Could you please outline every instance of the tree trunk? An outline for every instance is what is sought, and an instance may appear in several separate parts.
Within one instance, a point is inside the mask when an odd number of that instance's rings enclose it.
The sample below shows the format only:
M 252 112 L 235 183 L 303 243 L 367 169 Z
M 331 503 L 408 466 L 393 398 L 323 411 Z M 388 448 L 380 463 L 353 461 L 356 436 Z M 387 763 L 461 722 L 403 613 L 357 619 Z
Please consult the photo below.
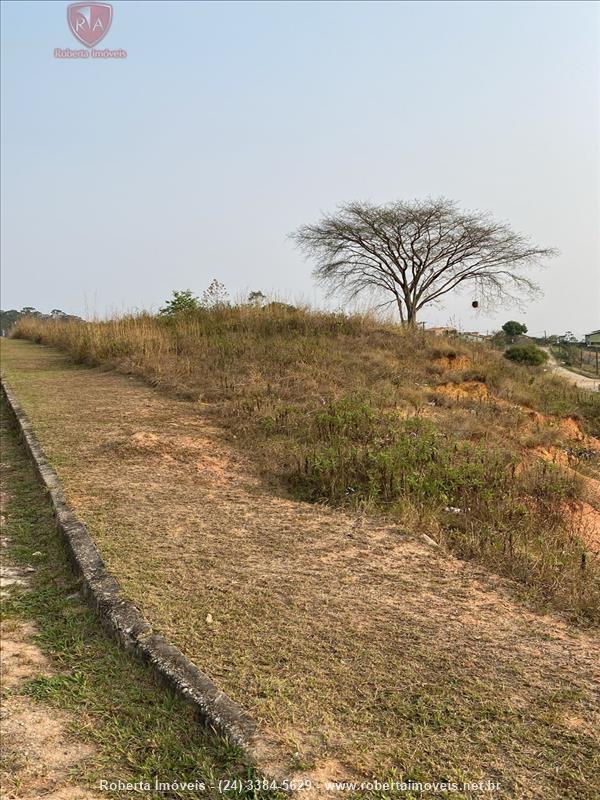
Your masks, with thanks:
M 406 320 L 408 325 L 412 327 L 416 326 L 417 322 L 417 311 L 416 307 L 412 304 L 407 304 L 407 313 Z

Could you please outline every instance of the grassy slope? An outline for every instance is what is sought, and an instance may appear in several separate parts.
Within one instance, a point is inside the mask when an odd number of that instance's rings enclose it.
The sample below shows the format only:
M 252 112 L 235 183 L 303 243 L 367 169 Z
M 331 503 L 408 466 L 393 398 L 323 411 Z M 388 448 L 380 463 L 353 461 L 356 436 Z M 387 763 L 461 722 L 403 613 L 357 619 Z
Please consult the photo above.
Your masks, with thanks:
M 111 568 L 152 621 L 280 739 L 292 766 L 319 769 L 330 777 L 352 774 L 427 780 L 492 778 L 503 783 L 499 798 L 591 798 L 597 796 L 598 710 L 592 695 L 599 657 L 596 640 L 517 607 L 510 599 L 511 586 L 491 582 L 484 572 L 453 561 L 364 515 L 354 516 L 274 497 L 237 462 L 227 462 L 222 438 L 207 425 L 202 407 L 174 400 L 115 373 L 76 368 L 57 352 L 25 342 L 7 342 L 5 368 L 64 483 L 71 502 L 87 522 Z
M 382 514 L 412 530 L 427 532 L 462 557 L 479 559 L 498 572 L 520 580 L 536 603 L 551 603 L 583 621 L 599 621 L 600 577 L 596 564 L 582 553 L 586 548 L 576 536 L 576 521 L 565 518 L 564 509 L 588 494 L 577 472 L 600 476 L 600 444 L 561 424 L 560 417 L 577 418 L 591 435 L 600 435 L 600 397 L 583 394 L 541 370 L 513 366 L 489 348 L 407 331 L 363 317 L 241 307 L 200 312 L 168 321 L 144 316 L 88 325 L 21 321 L 16 334 L 66 349 L 76 361 L 115 366 L 187 398 L 201 401 L 212 417 L 274 482 L 299 498 Z M 600 497 L 586 497 L 600 514 Z M 569 470 L 547 462 L 564 462 L 568 452 Z M 545 455 L 545 463 L 534 457 L 539 450 Z
M 16 563 L 26 565 L 32 563 L 32 552 L 41 551 L 42 557 L 36 560 L 36 572 L 27 591 L 13 590 L 10 598 L 2 601 L 3 622 L 11 620 L 33 622 L 39 632 L 37 642 L 49 659 L 54 672 L 50 677 L 34 677 L 19 691 L 52 707 L 71 712 L 74 720 L 72 734 L 95 744 L 95 754 L 86 764 L 86 774 L 72 776 L 81 785 L 97 786 L 100 779 L 131 781 L 151 780 L 157 775 L 166 781 L 197 780 L 215 786 L 220 778 L 252 779 L 257 776 L 245 763 L 238 750 L 200 728 L 191 709 L 176 698 L 172 692 L 157 684 L 149 671 L 119 650 L 101 629 L 93 614 L 72 598 L 79 587 L 70 570 L 65 552 L 55 528 L 50 508 L 17 439 L 17 434 L 2 403 L 1 444 L 4 487 L 8 500 L 3 509 L 7 521 L 2 531 L 9 539 L 8 555 Z M 219 797 L 218 791 L 174 793 L 170 797 Z M 254 793 L 232 792 L 231 796 L 253 797 Z M 151 792 L 146 797 L 165 797 Z M 122 796 L 107 791 L 106 796 Z

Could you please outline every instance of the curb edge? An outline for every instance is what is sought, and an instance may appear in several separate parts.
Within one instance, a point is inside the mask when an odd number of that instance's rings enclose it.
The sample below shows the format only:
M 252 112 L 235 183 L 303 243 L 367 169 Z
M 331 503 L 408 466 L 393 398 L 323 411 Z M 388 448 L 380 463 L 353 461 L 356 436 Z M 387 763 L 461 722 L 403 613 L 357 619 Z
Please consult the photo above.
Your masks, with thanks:
M 95 610 L 104 629 L 126 650 L 151 667 L 155 673 L 185 701 L 195 707 L 201 720 L 241 749 L 255 763 L 259 754 L 271 749 L 258 733 L 256 724 L 240 706 L 225 694 L 195 665 L 176 647 L 154 631 L 137 607 L 123 596 L 120 585 L 107 568 L 86 527 L 75 515 L 68 505 L 57 474 L 51 466 L 35 434 L 26 414 L 3 378 L 1 382 L 1 389 L 39 479 L 50 497 L 57 527 L 65 543 L 73 571 L 82 578 L 82 592 L 86 600 Z

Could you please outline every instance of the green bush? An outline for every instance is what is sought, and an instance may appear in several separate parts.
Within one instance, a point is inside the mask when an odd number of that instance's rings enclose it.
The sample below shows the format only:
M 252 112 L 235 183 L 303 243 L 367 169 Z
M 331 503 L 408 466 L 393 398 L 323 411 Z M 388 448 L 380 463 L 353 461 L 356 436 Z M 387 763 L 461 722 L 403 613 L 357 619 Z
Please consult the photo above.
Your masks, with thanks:
M 167 301 L 165 306 L 158 311 L 161 316 L 172 317 L 178 314 L 183 314 L 192 312 L 198 309 L 199 305 L 198 299 L 192 294 L 191 290 L 180 290 L 182 291 L 173 290 L 171 299 Z
M 548 358 L 548 354 L 533 344 L 526 345 L 515 345 L 508 348 L 504 354 L 505 358 L 518 363 L 531 366 L 538 366 L 546 362 Z

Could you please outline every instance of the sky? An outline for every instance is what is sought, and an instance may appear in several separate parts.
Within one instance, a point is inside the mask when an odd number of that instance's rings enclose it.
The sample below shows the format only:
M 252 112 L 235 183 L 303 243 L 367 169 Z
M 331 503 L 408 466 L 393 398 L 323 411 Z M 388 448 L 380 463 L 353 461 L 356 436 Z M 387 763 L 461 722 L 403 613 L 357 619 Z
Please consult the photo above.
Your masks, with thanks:
M 126 49 L 127 59 L 55 59 L 54 48 L 82 49 L 67 25 L 66 2 L 3 2 L 2 7 L 2 308 L 34 307 L 90 316 L 159 308 L 174 289 L 191 289 L 198 294 L 217 277 L 236 299 L 255 289 L 292 301 L 322 304 L 324 300 L 311 275 L 312 268 L 287 237 L 291 231 L 350 200 L 388 201 L 443 196 L 456 200 L 462 208 L 486 210 L 543 246 L 557 247 L 562 254 L 535 275 L 545 294 L 522 311 L 503 308 L 493 314 L 472 311 L 470 294 L 450 298 L 444 307 L 424 309 L 420 318 L 429 325 L 454 323 L 465 330 L 495 330 L 508 318 L 524 319 L 533 335 L 571 331 L 580 334 L 600 327 L 600 5 L 592 2 L 114 2 L 112 26 L 98 48 Z

